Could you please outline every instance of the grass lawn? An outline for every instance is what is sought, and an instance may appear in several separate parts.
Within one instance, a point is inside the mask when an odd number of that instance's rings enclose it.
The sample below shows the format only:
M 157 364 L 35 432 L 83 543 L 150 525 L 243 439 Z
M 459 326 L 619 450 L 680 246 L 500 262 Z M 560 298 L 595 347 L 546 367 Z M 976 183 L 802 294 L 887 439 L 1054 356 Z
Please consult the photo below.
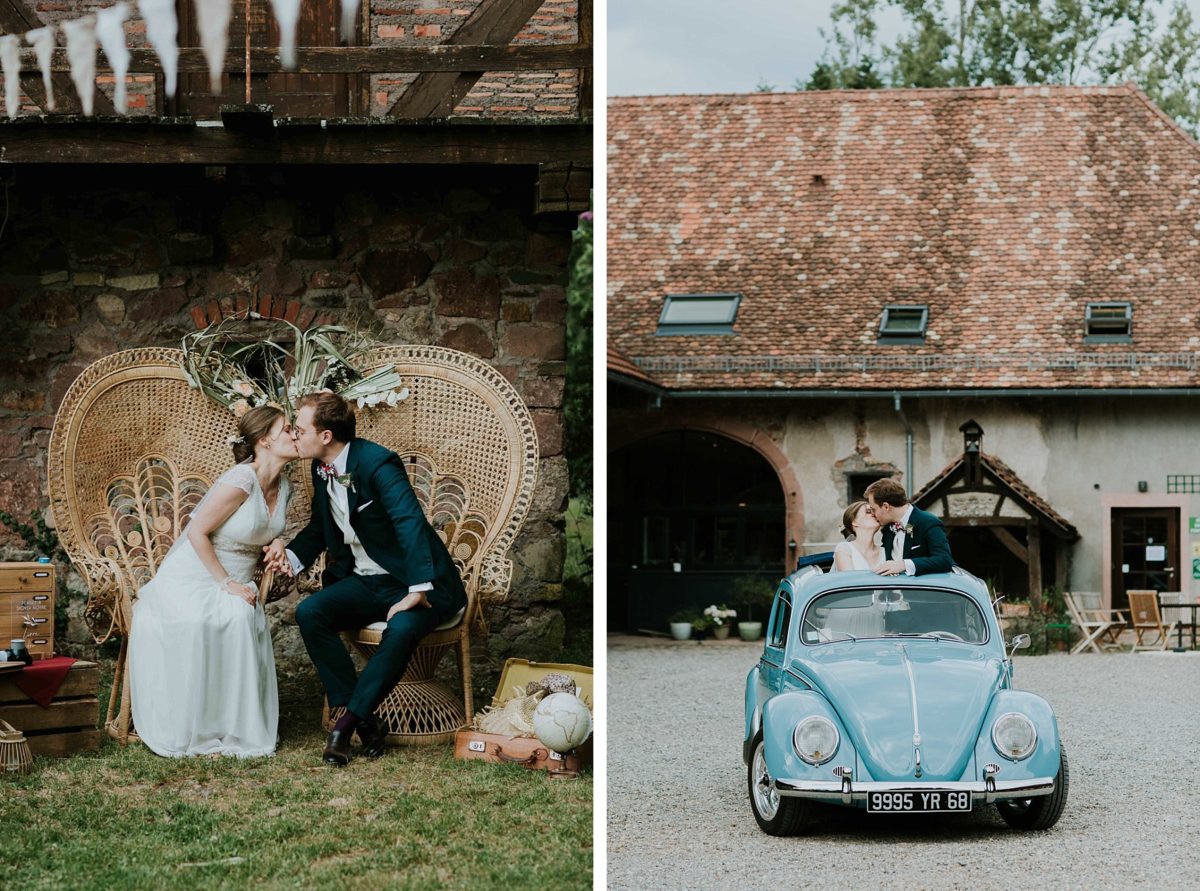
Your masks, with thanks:
M 489 888 L 590 889 L 592 885 L 592 771 L 572 780 L 549 780 L 544 773 L 515 766 L 455 761 L 450 746 L 393 748 L 379 761 L 356 759 L 345 769 L 328 768 L 319 762 L 325 736 L 318 728 L 321 699 L 311 680 L 281 682 L 280 746 L 275 758 L 164 760 L 137 743 L 124 748 L 107 739 L 100 754 L 38 760 L 33 775 L 0 782 L 0 860 L 11 883 L 25 891 L 43 888 L 95 889 L 280 888 Z

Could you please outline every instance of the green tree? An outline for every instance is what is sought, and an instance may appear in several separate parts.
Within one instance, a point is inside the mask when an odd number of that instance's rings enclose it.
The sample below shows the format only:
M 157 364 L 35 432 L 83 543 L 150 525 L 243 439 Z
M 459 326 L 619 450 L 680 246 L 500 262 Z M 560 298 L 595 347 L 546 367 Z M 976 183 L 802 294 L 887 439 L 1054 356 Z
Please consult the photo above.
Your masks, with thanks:
M 797 80 L 800 89 L 872 88 L 883 83 L 898 87 L 937 87 L 1036 84 L 1112 84 L 1134 80 L 1161 109 L 1195 134 L 1200 130 L 1200 32 L 1184 0 L 1126 0 L 959 0 L 945 4 L 923 0 L 847 0 L 834 5 L 827 50 L 806 81 Z M 890 46 L 878 46 L 876 18 L 889 8 L 898 11 L 905 26 Z

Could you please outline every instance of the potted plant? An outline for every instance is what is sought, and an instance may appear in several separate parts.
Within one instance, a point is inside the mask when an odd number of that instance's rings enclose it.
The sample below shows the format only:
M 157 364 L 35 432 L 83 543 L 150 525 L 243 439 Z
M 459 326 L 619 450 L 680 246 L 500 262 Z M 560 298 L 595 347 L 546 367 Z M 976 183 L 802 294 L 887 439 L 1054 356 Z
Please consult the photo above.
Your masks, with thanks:
M 672 637 L 677 640 L 686 640 L 691 638 L 693 623 L 698 617 L 694 610 L 684 610 L 680 610 L 670 616 L 669 623 Z
M 709 636 L 711 631 L 716 627 L 712 618 L 707 615 L 698 615 L 693 620 L 691 624 L 693 638 L 699 641 L 703 640 Z
M 715 639 L 723 640 L 728 638 L 731 627 L 729 620 L 737 616 L 737 611 L 728 607 L 724 604 L 718 605 L 714 604 L 704 609 L 704 615 L 710 619 L 712 635 Z
M 736 579 L 731 589 L 731 600 L 744 611 L 745 619 L 738 622 L 738 633 L 743 641 L 757 641 L 762 633 L 762 621 L 755 619 L 754 612 L 761 610 L 760 616 L 766 616 L 773 598 L 773 591 L 760 576 L 747 575 Z

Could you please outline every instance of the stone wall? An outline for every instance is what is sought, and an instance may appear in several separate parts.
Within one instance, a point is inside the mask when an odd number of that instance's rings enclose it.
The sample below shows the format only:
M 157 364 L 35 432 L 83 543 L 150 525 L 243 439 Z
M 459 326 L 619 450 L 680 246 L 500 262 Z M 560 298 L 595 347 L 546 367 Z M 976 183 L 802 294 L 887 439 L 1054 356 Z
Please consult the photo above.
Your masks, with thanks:
M 220 314 L 253 305 L 304 324 L 328 320 L 374 332 L 388 342 L 441 344 L 483 357 L 513 383 L 531 409 L 542 449 L 537 493 L 528 519 L 511 555 L 515 564 L 511 597 L 488 616 L 492 636 L 477 656 L 483 676 L 510 655 L 542 660 L 555 655 L 562 641 L 561 586 L 567 467 L 562 448 L 565 286 L 572 220 L 531 216 L 536 174 L 531 168 L 229 168 L 222 178 L 207 177 L 204 168 L 107 167 L 101 168 L 23 167 L 8 193 L 7 222 L 0 236 L 0 508 L 22 520 L 47 510 L 46 450 L 55 413 L 71 381 L 91 362 L 118 350 L 147 345 L 178 345 L 181 338 Z M 81 618 L 83 583 L 73 577 L 72 624 L 61 637 L 78 647 L 88 640 Z M 29 555 L 21 539 L 0 526 L 0 558 L 13 559 Z M 277 634 L 283 660 L 302 657 L 293 628 Z

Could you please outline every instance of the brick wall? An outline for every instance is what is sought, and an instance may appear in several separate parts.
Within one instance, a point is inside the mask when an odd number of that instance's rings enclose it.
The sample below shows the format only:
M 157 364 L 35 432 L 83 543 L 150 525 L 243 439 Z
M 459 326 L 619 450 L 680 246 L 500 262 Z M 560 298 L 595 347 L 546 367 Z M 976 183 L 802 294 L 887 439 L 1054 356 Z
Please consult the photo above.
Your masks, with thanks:
M 485 358 L 513 383 L 531 409 L 542 449 L 539 482 L 532 510 L 512 555 L 515 567 L 512 597 L 492 614 L 488 652 L 497 662 L 510 655 L 544 659 L 554 655 L 562 638 L 561 581 L 567 470 L 562 448 L 565 290 L 570 234 L 561 225 L 530 216 L 535 173 L 526 168 L 352 168 L 228 169 L 224 180 L 207 178 L 203 168 L 41 168 L 24 166 L 8 192 L 7 223 L 0 236 L 0 494 L 0 508 L 23 520 L 46 509 L 46 449 L 55 413 L 69 385 L 86 365 L 115 351 L 145 345 L 179 345 L 180 338 L 219 313 L 245 305 L 269 306 L 302 322 L 326 320 L 380 332 L 383 340 L 447 345 Z M 83 644 L 82 582 L 75 578 L 69 639 Z M 0 560 L 21 557 L 24 542 L 0 526 Z M 278 634 L 281 657 L 304 661 L 297 637 Z

